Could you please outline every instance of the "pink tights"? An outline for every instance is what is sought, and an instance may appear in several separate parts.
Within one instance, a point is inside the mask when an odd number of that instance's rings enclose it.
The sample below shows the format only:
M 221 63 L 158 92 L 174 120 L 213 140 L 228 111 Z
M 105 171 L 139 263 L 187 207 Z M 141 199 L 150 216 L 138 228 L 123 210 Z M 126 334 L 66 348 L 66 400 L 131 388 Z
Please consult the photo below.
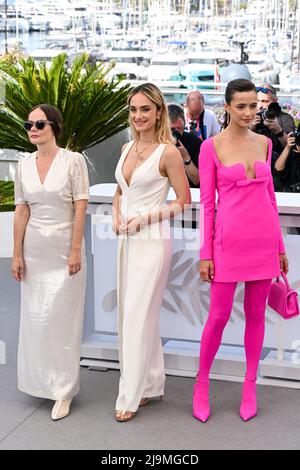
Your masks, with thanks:
M 211 289 L 211 298 L 209 315 L 203 331 L 201 342 L 199 371 L 198 380 L 202 382 L 207 382 L 209 378 L 209 374 L 213 361 L 221 343 L 223 331 L 230 317 L 237 282 L 222 283 L 218 282 L 212 282 Z M 256 378 L 259 361 L 263 344 L 265 327 L 265 311 L 266 303 L 272 279 L 267 280 L 249 281 L 245 282 L 244 308 L 246 324 L 244 340 L 247 366 L 246 378 L 253 382 Z

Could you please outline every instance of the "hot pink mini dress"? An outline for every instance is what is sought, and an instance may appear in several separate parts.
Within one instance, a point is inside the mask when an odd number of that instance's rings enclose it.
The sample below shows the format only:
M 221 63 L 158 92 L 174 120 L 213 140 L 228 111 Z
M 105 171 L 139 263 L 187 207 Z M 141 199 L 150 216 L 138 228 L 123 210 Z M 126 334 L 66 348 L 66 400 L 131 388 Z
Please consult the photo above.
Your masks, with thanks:
M 269 279 L 280 275 L 280 264 L 279 253 L 285 253 L 274 189 L 271 168 L 272 143 L 270 138 L 268 144 L 268 156 L 265 162 L 257 160 L 254 164 L 255 178 L 247 178 L 245 164 L 239 163 L 228 166 L 223 165 L 217 157 L 214 146 L 213 139 L 209 138 L 202 143 L 199 158 L 199 164 L 201 207 L 204 216 L 200 218 L 204 225 L 200 229 L 200 259 L 213 259 L 215 268 L 214 282 L 223 282 L 245 281 Z M 215 209 L 216 189 L 218 194 L 216 216 Z

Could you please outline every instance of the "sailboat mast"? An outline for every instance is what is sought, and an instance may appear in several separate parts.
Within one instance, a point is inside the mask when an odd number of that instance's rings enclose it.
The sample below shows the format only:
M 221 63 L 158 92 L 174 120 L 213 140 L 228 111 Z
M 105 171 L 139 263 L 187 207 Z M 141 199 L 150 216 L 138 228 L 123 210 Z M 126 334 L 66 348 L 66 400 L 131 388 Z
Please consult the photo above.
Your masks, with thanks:
M 297 2 L 297 32 L 298 48 L 298 52 L 297 67 L 298 73 L 300 69 L 300 62 L 299 64 L 300 58 L 300 11 L 299 2 Z

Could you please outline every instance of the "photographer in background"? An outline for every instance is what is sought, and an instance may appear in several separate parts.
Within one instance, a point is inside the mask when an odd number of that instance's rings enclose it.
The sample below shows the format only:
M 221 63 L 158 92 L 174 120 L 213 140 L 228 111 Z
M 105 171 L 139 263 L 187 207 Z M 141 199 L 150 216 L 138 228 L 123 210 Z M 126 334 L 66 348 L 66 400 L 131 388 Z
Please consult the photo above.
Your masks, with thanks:
M 277 177 L 281 184 L 281 189 L 278 190 L 284 192 L 289 192 L 300 193 L 300 128 L 298 127 L 297 133 L 290 133 L 287 138 L 287 144 L 283 151 L 277 159 L 274 166 L 274 173 Z
M 173 136 L 176 140 L 176 145 L 182 157 L 187 177 L 191 188 L 199 188 L 199 183 L 198 160 L 201 144 L 201 142 L 195 135 L 185 131 L 185 125 L 184 112 L 182 108 L 175 104 L 169 104 L 168 109 L 169 117 Z
M 188 93 L 186 101 L 186 127 L 189 132 L 195 135 L 199 138 L 201 142 L 208 138 L 217 134 L 220 132 L 220 127 L 218 123 L 217 119 L 213 112 L 205 108 L 204 96 L 198 90 L 194 90 Z
M 258 96 L 258 112 L 252 126 L 253 131 L 264 135 L 272 140 L 273 146 L 273 151 L 279 155 L 287 144 L 288 134 L 295 131 L 295 126 L 293 118 L 289 114 L 282 111 L 278 103 L 278 100 L 275 88 L 268 84 L 256 88 Z

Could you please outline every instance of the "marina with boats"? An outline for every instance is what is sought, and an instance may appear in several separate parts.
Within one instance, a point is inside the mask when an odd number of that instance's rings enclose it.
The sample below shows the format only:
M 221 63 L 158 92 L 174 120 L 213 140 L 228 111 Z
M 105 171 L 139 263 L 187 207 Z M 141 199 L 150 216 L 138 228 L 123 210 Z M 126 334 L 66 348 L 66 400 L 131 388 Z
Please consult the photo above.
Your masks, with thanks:
M 239 0 L 226 0 L 219 2 L 212 0 L 98 0 L 88 0 L 82 2 L 63 0 L 1 0 L 0 5 L 0 50 L 3 54 L 16 48 L 25 55 L 30 55 L 36 60 L 44 60 L 50 64 L 52 58 L 63 51 L 67 53 L 70 62 L 80 53 L 87 52 L 93 61 L 115 62 L 115 66 L 110 73 L 114 75 L 124 75 L 128 80 L 162 82 L 169 88 L 218 89 L 218 83 L 226 82 L 227 70 L 230 64 L 244 63 L 256 83 L 272 83 L 285 92 L 297 91 L 300 86 L 299 57 L 300 53 L 300 15 L 299 0 L 250 0 L 243 2 Z

